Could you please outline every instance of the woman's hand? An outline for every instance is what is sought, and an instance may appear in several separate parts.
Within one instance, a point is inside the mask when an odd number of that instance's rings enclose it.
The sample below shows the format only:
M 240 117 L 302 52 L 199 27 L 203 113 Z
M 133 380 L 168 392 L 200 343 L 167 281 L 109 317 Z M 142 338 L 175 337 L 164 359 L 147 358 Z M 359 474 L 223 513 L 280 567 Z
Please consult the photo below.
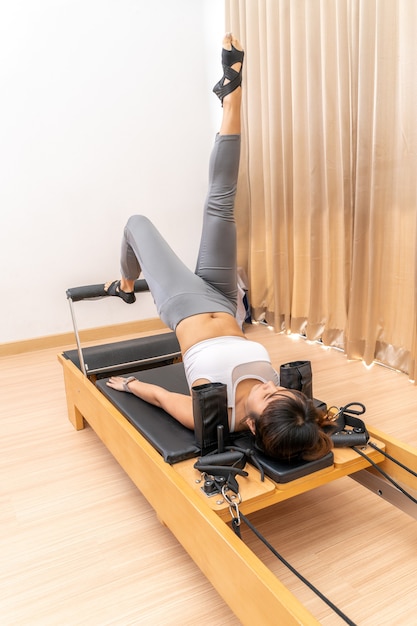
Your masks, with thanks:
M 108 386 L 118 391 L 126 391 L 126 389 L 125 384 L 128 379 L 128 378 L 117 376 L 112 376 L 114 377 L 110 377 L 106 384 Z

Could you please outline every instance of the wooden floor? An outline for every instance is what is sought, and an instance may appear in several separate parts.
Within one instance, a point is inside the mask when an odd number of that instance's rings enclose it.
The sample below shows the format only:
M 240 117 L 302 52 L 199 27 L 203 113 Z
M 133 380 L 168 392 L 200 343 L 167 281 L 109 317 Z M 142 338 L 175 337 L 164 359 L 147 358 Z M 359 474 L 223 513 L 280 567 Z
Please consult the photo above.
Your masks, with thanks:
M 3 626 L 42 626 L 167 625 L 231 626 L 239 623 L 168 530 L 161 526 L 147 503 L 89 427 L 76 433 L 68 421 L 62 376 L 55 349 L 0 359 L 1 476 L 0 499 L 0 621 Z M 347 477 L 251 516 L 251 520 L 283 556 L 357 624 L 363 626 L 417 625 L 417 522 Z M 340 352 L 274 333 L 262 326 L 251 327 L 248 333 L 268 347 L 275 366 L 288 360 L 307 359 L 312 361 L 315 397 L 339 406 L 351 401 L 362 401 L 367 407 L 366 422 L 417 447 L 417 388 L 403 375 L 377 365 L 368 369 L 359 362 L 349 362 Z M 345 623 L 259 543 L 249 530 L 243 529 L 243 538 L 323 625 L 331 626 Z M 242 593 L 251 593 L 242 580 Z

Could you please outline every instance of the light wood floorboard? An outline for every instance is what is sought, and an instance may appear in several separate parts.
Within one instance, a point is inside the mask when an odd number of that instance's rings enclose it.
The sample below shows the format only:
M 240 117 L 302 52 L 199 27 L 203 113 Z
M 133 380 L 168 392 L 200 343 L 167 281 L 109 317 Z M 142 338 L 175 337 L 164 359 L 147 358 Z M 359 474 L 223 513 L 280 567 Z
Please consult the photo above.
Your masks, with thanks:
M 169 531 L 159 524 L 153 511 L 90 428 L 76 432 L 68 421 L 62 373 L 54 349 L 0 358 L 1 481 L 0 492 L 0 624 L 7 626 L 38 626 L 171 625 L 233 626 L 239 623 Z M 347 477 L 251 516 L 252 521 L 293 566 L 308 578 L 358 625 L 365 626 L 417 625 L 417 522 Z M 379 366 L 367 368 L 359 362 L 349 362 L 340 352 L 274 333 L 259 325 L 247 331 L 269 348 L 275 367 L 288 360 L 311 359 L 315 397 L 339 406 L 357 399 L 367 405 L 366 422 L 417 447 L 417 388 L 403 375 Z M 245 528 L 242 536 L 324 626 L 344 623 L 274 558 Z M 242 594 L 250 592 L 242 580 Z

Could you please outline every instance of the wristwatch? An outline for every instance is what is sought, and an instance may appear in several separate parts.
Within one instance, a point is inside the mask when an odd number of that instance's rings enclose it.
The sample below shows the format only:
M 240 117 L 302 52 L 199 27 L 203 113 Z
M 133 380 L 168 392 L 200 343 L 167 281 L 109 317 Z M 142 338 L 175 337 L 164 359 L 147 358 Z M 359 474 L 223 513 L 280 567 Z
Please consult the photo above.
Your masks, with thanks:
M 123 383 L 123 387 L 124 391 L 131 393 L 132 393 L 130 389 L 128 388 L 128 384 L 133 381 L 138 380 L 133 376 L 129 376 L 131 377 L 126 378 Z

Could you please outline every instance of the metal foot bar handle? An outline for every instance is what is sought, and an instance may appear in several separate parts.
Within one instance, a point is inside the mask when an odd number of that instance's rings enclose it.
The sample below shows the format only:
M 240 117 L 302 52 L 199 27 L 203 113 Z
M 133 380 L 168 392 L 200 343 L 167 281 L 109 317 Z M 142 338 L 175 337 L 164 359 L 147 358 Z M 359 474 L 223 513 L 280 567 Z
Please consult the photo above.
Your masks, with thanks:
M 96 284 L 94 285 L 89 285 L 76 287 L 67 289 L 66 293 L 68 299 L 70 299 L 74 302 L 89 299 L 101 298 L 110 296 L 104 288 L 104 284 Z M 135 281 L 134 291 L 139 292 L 148 291 L 149 289 L 147 283 L 144 279 L 139 279 Z

